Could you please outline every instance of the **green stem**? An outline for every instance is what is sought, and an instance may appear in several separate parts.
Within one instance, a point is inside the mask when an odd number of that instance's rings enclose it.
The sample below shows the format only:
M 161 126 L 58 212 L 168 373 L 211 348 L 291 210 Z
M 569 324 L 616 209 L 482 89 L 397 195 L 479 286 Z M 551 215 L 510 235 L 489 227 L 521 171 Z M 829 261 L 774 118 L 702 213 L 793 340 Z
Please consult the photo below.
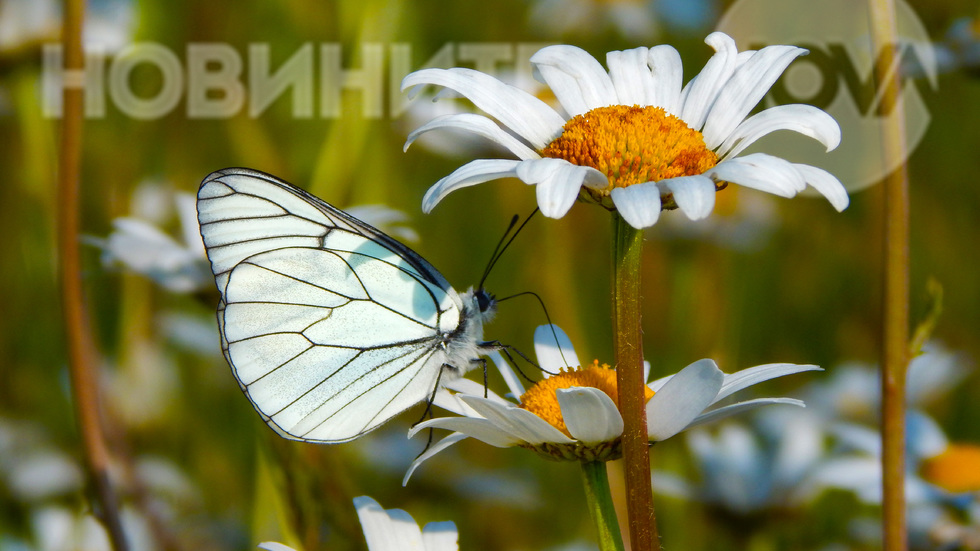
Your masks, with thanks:
M 906 158 L 904 106 L 900 96 L 900 73 L 898 69 L 896 21 L 894 5 L 890 0 L 869 0 L 872 40 L 875 52 L 881 52 L 881 62 L 875 68 L 875 80 L 882 89 L 882 105 L 893 106 L 893 116 L 882 120 L 882 154 L 885 165 L 899 167 L 885 178 L 884 187 L 885 203 L 884 207 L 883 320 L 881 431 L 882 435 L 883 503 L 883 550 L 888 551 L 904 551 L 907 547 L 905 485 L 905 411 L 906 375 L 909 358 L 909 213 L 908 180 L 905 162 Z
M 581 466 L 584 485 L 591 516 L 596 526 L 600 551 L 624 551 L 621 533 L 612 500 L 605 462 L 582 462 Z
M 101 418 L 98 376 L 96 370 L 94 346 L 88 327 L 82 292 L 79 244 L 79 192 L 83 111 L 83 97 L 81 88 L 65 87 L 63 94 L 63 116 L 61 127 L 58 174 L 58 234 L 59 276 L 74 408 L 83 444 L 88 473 L 92 483 L 98 503 L 95 507 L 107 531 L 114 551 L 124 551 L 128 549 L 122 526 L 117 497 L 109 476 L 110 459 Z M 81 0 L 67 0 L 65 4 L 63 31 L 64 70 L 78 72 L 84 69 L 82 35 L 85 3 Z
M 632 227 L 617 214 L 614 218 L 613 279 L 613 316 L 614 350 L 617 372 L 619 407 L 624 419 L 624 430 L 622 438 L 628 519 L 632 551 L 649 551 L 660 548 L 654 514 L 645 405 L 645 384 L 643 373 L 642 331 L 640 321 L 640 266 L 643 232 Z

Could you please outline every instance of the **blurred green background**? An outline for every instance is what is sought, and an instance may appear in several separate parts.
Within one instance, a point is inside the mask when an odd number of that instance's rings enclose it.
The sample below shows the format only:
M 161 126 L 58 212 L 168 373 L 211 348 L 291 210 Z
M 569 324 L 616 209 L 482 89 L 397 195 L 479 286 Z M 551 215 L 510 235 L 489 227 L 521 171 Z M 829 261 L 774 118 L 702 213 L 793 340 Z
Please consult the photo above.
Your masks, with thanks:
M 448 154 L 419 143 L 403 154 L 405 135 L 430 117 L 391 111 L 401 97 L 392 73 L 392 45 L 408 44 L 412 70 L 449 45 L 456 66 L 474 66 L 460 56 L 459 44 L 577 44 L 601 60 L 608 50 L 667 43 L 679 48 L 689 80 L 712 52 L 702 43 L 728 5 L 722 2 L 640 3 L 657 25 L 640 36 L 596 15 L 563 30 L 530 17 L 543 6 L 515 0 L 490 3 L 381 0 L 326 2 L 130 2 L 102 0 L 89 6 L 92 37 L 116 29 L 121 42 L 155 42 L 186 62 L 188 44 L 223 43 L 239 54 L 248 75 L 249 44 L 268 44 L 271 68 L 279 67 L 305 43 L 340 45 L 343 67 L 362 67 L 365 42 L 382 45 L 382 114 L 365 117 L 361 93 L 344 92 L 339 116 L 321 116 L 317 97 L 312 118 L 297 117 L 287 92 L 256 117 L 245 107 L 235 116 L 206 119 L 188 117 L 186 95 L 165 115 L 145 121 L 129 116 L 107 100 L 106 115 L 85 120 L 82 168 L 83 275 L 89 314 L 102 361 L 110 441 L 127 503 L 159 519 L 159 527 L 174 549 L 246 549 L 273 538 L 310 549 L 364 549 L 351 498 L 367 493 L 386 507 L 406 508 L 418 521 L 454 520 L 464 549 L 543 549 L 592 544 L 593 534 L 575 465 L 545 462 L 526 451 L 465 442 L 427 462 L 404 489 L 400 478 L 425 441 L 403 442 L 405 431 L 423 412 L 419 407 L 358 442 L 327 447 L 281 441 L 262 424 L 238 389 L 217 347 L 213 291 L 172 293 L 139 274 L 104 262 L 97 241 L 111 234 L 116 217 L 143 215 L 177 238 L 181 229 L 172 211 L 171 190 L 194 193 L 203 176 L 222 167 L 245 166 L 273 173 L 339 206 L 380 203 L 405 212 L 421 238 L 411 245 L 461 290 L 476 282 L 511 216 L 533 210 L 534 191 L 515 181 L 490 183 L 453 194 L 427 216 L 419 208 L 427 187 L 475 155 L 500 155 L 484 148 Z M 720 193 L 716 218 L 747 223 L 750 240 L 722 223 L 713 238 L 686 233 L 668 212 L 647 235 L 643 280 L 644 350 L 656 373 L 669 374 L 702 357 L 713 357 L 726 372 L 768 362 L 816 363 L 829 369 L 846 360 L 876 363 L 880 337 L 881 189 L 877 186 L 852 194 L 850 207 L 839 215 L 822 198 L 772 199 L 729 190 Z M 55 228 L 58 119 L 42 114 L 42 46 L 57 41 L 59 7 L 42 2 L 5 2 L 0 29 L 19 31 L 0 44 L 0 319 L 0 442 L 8 467 L 24 449 L 51 449 L 79 465 L 83 461 L 71 407 L 56 274 Z M 934 277 L 944 288 L 945 307 L 933 337 L 970 357 L 980 353 L 980 290 L 974 238 L 980 230 L 976 120 L 980 120 L 980 80 L 975 68 L 953 67 L 941 74 L 937 91 L 921 84 L 931 118 L 927 134 L 910 159 L 912 315 L 919 322 L 927 310 L 926 281 Z M 534 219 L 491 273 L 486 287 L 501 296 L 532 290 L 541 296 L 552 319 L 569 333 L 581 358 L 612 362 L 609 292 L 610 218 L 602 209 L 580 203 L 562 220 Z M 847 538 L 846 520 L 862 509 L 855 501 L 830 494 L 802 511 L 748 520 L 718 515 L 690 500 L 658 499 L 662 536 L 673 550 L 747 548 L 723 526 L 768 522 L 773 539 L 753 542 L 754 548 L 817 548 Z M 47 499 L 78 513 L 86 512 L 85 488 L 26 498 L 6 474 L 0 495 L 0 548 L 34 542 L 39 504 Z M 980 441 L 976 378 L 972 375 L 931 410 L 951 439 Z M 532 299 L 503 302 L 486 336 L 531 352 L 533 330 L 546 319 Z M 932 38 L 939 42 L 957 18 L 977 15 L 976 2 L 951 0 L 912 4 Z M 654 466 L 687 473 L 688 451 L 676 438 L 653 448 Z M 163 85 L 159 71 L 144 65 L 130 74 L 133 93 L 151 98 Z M 764 385 L 766 394 L 791 396 L 807 379 L 801 376 Z M 160 490 L 140 475 L 155 465 L 181 479 Z M 135 191 L 149 185 L 160 193 L 137 204 Z M 501 75 L 525 67 L 501 61 Z M 761 210 L 738 210 L 759 200 Z

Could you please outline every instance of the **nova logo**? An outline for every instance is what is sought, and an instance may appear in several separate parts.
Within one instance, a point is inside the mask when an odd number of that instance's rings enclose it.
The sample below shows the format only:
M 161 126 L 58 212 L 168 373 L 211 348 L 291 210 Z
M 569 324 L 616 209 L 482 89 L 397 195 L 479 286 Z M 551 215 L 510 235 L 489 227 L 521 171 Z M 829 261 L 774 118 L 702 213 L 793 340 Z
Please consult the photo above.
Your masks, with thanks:
M 924 96 L 937 87 L 937 62 L 929 37 L 913 11 L 901 0 L 897 2 L 899 43 L 894 45 L 898 60 L 890 66 L 886 66 L 886 51 L 872 52 L 866 3 L 849 0 L 824 0 L 817 2 L 798 0 L 739 0 L 726 12 L 719 25 L 720 30 L 733 36 L 740 49 L 758 49 L 770 44 L 792 44 L 808 49 L 810 54 L 797 59 L 771 89 L 764 102 L 765 107 L 796 103 L 810 104 L 830 112 L 842 127 L 841 147 L 829 154 L 800 136 L 777 133 L 759 141 L 758 148 L 792 160 L 822 167 L 837 175 L 849 190 L 857 190 L 872 185 L 898 166 L 885 166 L 880 151 L 882 128 L 888 119 L 895 116 L 899 107 L 905 109 L 908 152 L 913 151 L 924 135 L 930 119 Z M 885 87 L 891 80 L 877 82 L 875 65 L 884 68 L 888 75 L 899 74 L 899 102 L 888 102 Z
M 819 44 L 798 43 L 793 44 L 809 50 L 809 54 L 795 61 L 788 72 L 789 76 L 776 82 L 770 91 L 769 98 L 774 104 L 807 103 L 826 110 L 832 107 L 839 96 L 853 101 L 858 114 L 864 117 L 890 117 L 898 102 L 887 102 L 886 87 L 894 82 L 890 77 L 885 83 L 879 83 L 876 74 L 893 75 L 896 71 L 900 71 L 899 96 L 904 95 L 906 86 L 916 84 L 915 75 L 926 75 L 929 69 L 910 44 L 896 44 L 897 61 L 888 66 L 888 56 L 886 51 L 879 51 L 873 65 L 882 67 L 885 71 L 877 72 L 869 68 L 861 71 L 844 44 Z M 789 86 L 795 72 L 810 70 L 818 76 L 815 85 L 794 90 Z M 768 44 L 753 44 L 750 49 L 760 49 Z M 919 85 L 924 86 L 925 82 L 920 80 Z

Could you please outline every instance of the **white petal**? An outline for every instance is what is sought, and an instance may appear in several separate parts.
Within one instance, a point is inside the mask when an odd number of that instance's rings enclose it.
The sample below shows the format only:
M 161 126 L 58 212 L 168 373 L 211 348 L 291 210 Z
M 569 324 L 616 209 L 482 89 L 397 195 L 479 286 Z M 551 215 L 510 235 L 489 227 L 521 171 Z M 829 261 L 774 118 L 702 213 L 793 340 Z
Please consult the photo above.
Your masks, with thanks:
M 504 147 L 521 159 L 530 159 L 541 158 L 536 152 L 502 129 L 495 123 L 485 116 L 469 113 L 462 113 L 438 116 L 409 134 L 404 145 L 406 151 L 419 136 L 425 133 L 436 129 L 451 128 L 469 131 L 486 138 Z
M 654 78 L 654 82 L 647 100 L 647 104 L 662 107 L 668 113 L 679 117 L 681 109 L 680 99 L 682 87 L 683 73 L 683 68 L 680 56 L 676 49 L 668 45 L 660 45 L 649 49 L 648 62 Z
M 494 363 L 505 382 L 509 390 L 515 399 L 524 394 L 525 390 L 519 378 L 510 365 L 497 350 L 492 350 L 487 355 Z M 501 399 L 500 403 L 505 403 Z
M 264 550 L 269 551 L 297 551 L 293 548 L 277 542 L 261 542 L 257 547 Z
M 433 84 L 454 90 L 470 100 L 479 108 L 518 134 L 536 149 L 542 149 L 560 134 L 565 122 L 564 118 L 545 103 L 531 94 L 502 82 L 493 77 L 477 71 L 463 68 L 452 69 L 425 69 L 408 74 L 402 81 L 402 90 L 418 85 Z
M 409 514 L 404 511 L 396 509 L 385 511 L 376 501 L 366 496 L 354 498 L 354 503 L 365 537 L 368 549 L 372 551 L 394 551 L 402 549 L 421 548 L 422 544 L 421 530 Z
M 821 109 L 809 105 L 792 104 L 772 107 L 746 119 L 735 128 L 716 152 L 722 159 L 736 156 L 760 138 L 772 132 L 780 130 L 790 130 L 816 139 L 830 151 L 839 145 L 841 137 L 840 126 L 834 118 Z
M 413 461 L 403 478 L 402 485 L 405 486 L 413 473 L 422 463 L 436 454 L 456 443 L 467 438 L 467 435 L 460 433 L 453 433 L 428 448 Z
M 627 106 L 638 105 L 642 106 L 646 105 L 654 87 L 654 79 L 648 66 L 648 60 L 649 50 L 643 46 L 629 50 L 608 52 L 606 60 L 609 68 L 609 74 L 616 91 L 618 103 Z
M 426 524 L 422 531 L 423 542 L 425 551 L 459 551 L 458 540 L 458 531 L 455 525 L 452 521 L 442 521 L 440 522 L 431 522 Z
M 471 416 L 476 416 L 474 411 L 459 400 L 456 394 L 446 389 L 451 388 L 458 391 L 456 383 L 463 381 L 472 382 L 467 379 L 460 378 L 445 386 L 437 390 L 432 397 L 432 405 L 458 415 Z
M 772 85 L 795 58 L 806 53 L 806 50 L 792 46 L 773 45 L 758 51 L 738 68 L 720 91 L 710 107 L 702 133 L 708 148 L 713 149 L 721 145 L 766 94 Z
M 133 270 L 142 273 L 152 273 L 157 270 L 172 270 L 185 261 L 189 254 L 178 242 L 151 224 L 140 219 L 125 217 L 118 217 L 112 223 L 115 231 L 110 235 L 105 245 L 106 253 L 110 258 L 120 261 Z
M 914 410 L 909 412 L 906 417 L 906 434 L 908 455 L 912 461 L 933 457 L 943 452 L 949 445 L 948 439 L 939 424 L 929 416 Z
M 691 364 L 673 376 L 648 402 L 646 406 L 649 440 L 660 441 L 670 437 L 685 429 L 714 399 L 721 387 L 725 376 L 711 359 L 703 359 Z
M 423 198 L 422 206 L 425 213 L 429 213 L 446 195 L 458 189 L 471 186 L 500 178 L 516 176 L 516 169 L 522 161 L 497 159 L 478 159 L 461 166 L 452 173 L 445 177 L 429 188 Z
M 756 153 L 727 160 L 725 160 L 703 174 L 717 181 L 722 180 L 787 198 L 794 196 L 806 187 L 806 183 L 802 175 L 792 164 L 785 160 L 774 156 L 762 153 Z
M 784 487 L 796 486 L 810 470 L 825 455 L 823 423 L 814 415 L 803 410 L 797 410 L 794 415 L 784 415 L 785 410 L 780 412 L 780 417 L 767 416 L 767 420 L 777 421 L 779 429 L 773 434 L 775 447 L 772 471 L 773 478 Z
M 482 381 L 479 382 L 464 378 L 457 378 L 453 380 L 445 383 L 443 388 L 436 392 L 436 400 L 442 394 L 444 389 L 449 389 L 458 393 L 482 396 L 486 393 L 489 398 L 501 403 L 506 404 L 510 403 L 490 389 L 484 386 Z M 452 392 L 445 393 L 455 396 Z M 436 401 L 434 405 L 439 405 Z
M 679 209 L 691 220 L 700 220 L 711 214 L 715 201 L 716 190 L 714 182 L 710 178 L 700 175 L 671 178 L 667 180 L 660 181 L 659 185 L 671 193 Z
M 407 437 L 412 438 L 420 432 L 431 428 L 448 430 L 464 434 L 469 437 L 474 438 L 495 447 L 511 447 L 520 443 L 520 439 L 492 421 L 478 417 L 452 417 L 438 417 L 420 422 L 410 428 Z M 470 395 L 460 395 L 462 399 L 474 397 Z
M 716 98 L 734 72 L 736 67 L 737 50 L 734 40 L 723 32 L 712 32 L 704 41 L 717 52 L 707 62 L 701 72 L 686 85 L 682 93 L 682 99 L 683 103 L 680 117 L 693 129 L 700 130 L 704 125 L 709 112 Z
M 578 166 L 561 159 L 545 158 L 533 160 L 522 161 L 516 169 L 516 175 L 525 183 L 537 186 L 536 191 L 538 205 L 543 215 L 552 218 L 560 218 L 564 216 L 574 203 L 585 180 L 589 179 L 606 178 L 600 172 L 590 167 Z
M 573 346 L 566 333 L 559 326 L 552 324 L 538 326 L 535 330 L 534 337 L 534 347 L 537 361 L 546 376 L 557 373 L 562 367 L 577 367 L 581 365 Z
M 504 406 L 477 396 L 462 396 L 463 400 L 500 429 L 517 438 L 531 444 L 540 444 L 545 442 L 570 444 L 575 442 L 533 413 L 523 409 L 511 406 Z
M 681 498 L 687 500 L 697 499 L 699 495 L 699 489 L 694 486 L 682 478 L 670 472 L 655 470 L 652 477 L 653 490 L 656 495 L 666 495 Z
M 723 419 L 739 413 L 760 407 L 765 405 L 780 404 L 794 405 L 800 407 L 805 407 L 805 404 L 800 400 L 789 398 L 761 398 L 741 402 L 722 407 L 703 414 L 698 416 L 690 423 L 689 427 L 695 426 Z
M 660 217 L 661 206 L 660 190 L 655 181 L 633 185 L 623 188 L 615 188 L 611 191 L 610 196 L 617 210 L 626 222 L 636 229 L 643 229 L 654 225 Z
M 856 450 L 873 456 L 880 457 L 881 453 L 881 438 L 879 432 L 869 427 L 852 423 L 840 422 L 831 425 L 829 430 L 833 433 L 841 445 L 846 450 Z
M 849 204 L 849 198 L 846 190 L 840 181 L 830 173 L 822 169 L 808 165 L 794 163 L 793 166 L 800 172 L 807 184 L 815 189 L 826 198 L 838 212 L 846 209 Z
M 671 379 L 673 378 L 675 374 L 672 374 L 667 376 L 662 377 L 647 384 L 647 385 L 652 391 L 657 392 Z M 647 377 L 650 375 L 647 373 Z
M 879 459 L 868 457 L 844 457 L 846 458 L 831 459 L 820 464 L 813 475 L 814 482 L 820 486 L 826 486 L 845 489 L 857 493 L 860 499 L 873 503 L 880 502 L 881 498 L 881 463 Z
M 801 372 L 812 371 L 823 371 L 819 366 L 806 364 L 773 363 L 761 365 L 741 370 L 733 374 L 725 374 L 724 382 L 715 400 L 716 402 L 736 392 L 767 380 Z
M 623 420 L 616 405 L 608 395 L 597 388 L 585 387 L 573 387 L 564 389 L 557 389 L 556 394 L 565 424 L 572 437 L 586 444 L 591 445 L 610 441 L 622 435 L 623 429 Z
M 589 54 L 578 47 L 566 45 L 557 45 L 543 48 L 533 55 L 530 60 L 570 116 L 582 114 L 592 109 L 615 104 L 617 100 L 616 91 L 609 76 L 599 62 Z
M 459 399 L 459 395 L 468 395 L 483 396 L 485 392 L 487 398 L 502 404 L 510 404 L 512 403 L 485 387 L 483 383 L 464 378 L 457 378 L 435 392 L 432 403 L 436 406 L 458 415 L 470 417 L 480 417 L 475 411 Z

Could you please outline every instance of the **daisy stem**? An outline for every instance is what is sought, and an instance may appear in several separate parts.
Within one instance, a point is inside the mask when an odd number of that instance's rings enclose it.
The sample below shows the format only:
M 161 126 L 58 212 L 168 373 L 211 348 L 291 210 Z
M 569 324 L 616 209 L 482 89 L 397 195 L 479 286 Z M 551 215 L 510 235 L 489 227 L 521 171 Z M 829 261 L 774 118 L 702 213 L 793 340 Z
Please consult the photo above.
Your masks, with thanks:
M 620 215 L 614 214 L 613 278 L 613 318 L 614 352 L 617 369 L 617 383 L 619 395 L 619 407 L 624 420 L 624 429 L 622 438 L 628 519 L 632 551 L 650 551 L 659 547 L 653 504 L 647 424 L 645 408 L 645 383 L 643 375 L 642 331 L 640 321 L 640 267 L 643 233 L 629 225 Z
M 618 522 L 612 499 L 605 461 L 581 462 L 582 473 L 590 514 L 596 526 L 600 551 L 623 551 L 624 547 Z
M 65 86 L 63 94 L 63 117 L 61 121 L 58 168 L 58 240 L 59 278 L 73 401 L 79 430 L 84 448 L 88 474 L 95 492 L 97 503 L 94 507 L 107 530 L 113 549 L 119 551 L 128 549 L 122 527 L 117 498 L 109 477 L 109 457 L 102 420 L 93 340 L 89 331 L 83 297 L 79 243 L 79 191 L 84 94 L 80 88 Z M 82 34 L 85 4 L 83 0 L 69 0 L 65 2 L 63 32 L 64 70 L 79 73 L 84 69 Z
M 897 52 L 898 45 L 895 9 L 892 0 L 869 0 L 873 50 L 880 53 L 879 63 L 875 67 L 875 81 L 882 89 L 882 105 L 892 107 L 892 116 L 883 119 L 882 155 L 885 166 L 899 166 L 884 181 L 883 343 L 881 363 L 882 398 L 881 407 L 883 510 L 883 550 L 888 551 L 902 551 L 907 549 L 905 481 L 905 410 L 906 376 L 909 359 L 909 213 L 908 180 L 905 162 L 906 156 L 904 107 L 900 95 L 900 75 Z

